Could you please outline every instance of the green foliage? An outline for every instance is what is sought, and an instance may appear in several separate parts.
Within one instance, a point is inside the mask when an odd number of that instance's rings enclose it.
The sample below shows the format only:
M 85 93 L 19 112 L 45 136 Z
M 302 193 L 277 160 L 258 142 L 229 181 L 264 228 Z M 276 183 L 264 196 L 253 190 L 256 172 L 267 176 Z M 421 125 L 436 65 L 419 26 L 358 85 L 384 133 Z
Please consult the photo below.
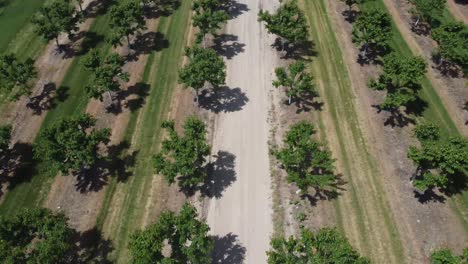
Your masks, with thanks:
M 96 120 L 89 115 L 85 114 L 77 117 L 70 117 L 62 119 L 51 126 L 41 131 L 38 139 L 34 147 L 34 154 L 35 158 L 50 162 L 65 174 L 70 170 L 77 171 L 84 169 L 88 169 L 101 157 L 98 153 L 98 145 L 102 143 L 107 143 L 111 132 L 107 129 L 89 131 L 95 124 Z
M 207 143 L 206 137 L 207 131 L 204 123 L 195 117 L 189 117 L 185 122 L 183 126 L 184 131 L 183 136 L 179 136 L 175 130 L 173 121 L 167 121 L 163 123 L 162 127 L 166 129 L 169 134 L 169 139 L 163 140 L 161 152 L 154 156 L 153 162 L 156 172 L 164 175 L 166 179 L 170 184 L 174 183 L 178 176 L 179 186 L 186 188 L 193 188 L 204 181 L 207 175 L 203 166 L 206 161 L 206 158 L 210 153 L 211 146 Z
M 310 230 L 302 229 L 300 236 L 295 238 L 291 236 L 287 239 L 283 237 L 273 238 L 270 243 L 271 249 L 267 252 L 268 258 L 268 264 L 310 264 L 308 263 L 321 264 L 337 263 L 344 264 L 366 264 L 371 262 L 366 258 L 360 256 L 358 252 L 354 250 L 345 237 L 339 233 L 336 229 L 324 228 L 313 234 Z
M 196 0 L 193 4 L 192 8 L 195 12 L 192 19 L 194 27 L 198 27 L 199 31 L 196 35 L 196 42 L 201 43 L 203 39 L 206 34 L 210 34 L 215 35 L 217 30 L 219 30 L 224 23 L 229 19 L 229 16 L 225 10 L 220 10 L 220 2 L 216 0 Z
M 446 0 L 409 0 L 415 6 L 411 11 L 417 18 L 416 25 L 420 20 L 427 23 L 431 25 L 436 21 L 438 17 L 442 16 L 443 11 L 445 7 Z
M 299 99 L 302 95 L 306 95 L 317 96 L 313 82 L 313 78 L 311 74 L 306 70 L 306 64 L 302 61 L 297 61 L 288 66 L 287 71 L 284 67 L 276 68 L 275 72 L 276 74 L 277 80 L 273 81 L 273 86 L 278 87 L 286 87 L 286 93 L 289 98 L 289 103 L 291 103 L 291 98 L 294 97 L 299 97 Z
M 419 82 L 423 77 L 426 71 L 426 64 L 423 58 L 418 56 L 405 56 L 394 53 L 384 56 L 383 65 L 383 72 L 377 81 L 371 79 L 369 83 L 370 88 L 377 90 L 386 90 L 387 94 L 384 101 L 380 106 L 381 109 L 386 110 L 395 110 L 402 106 L 407 106 L 417 100 L 417 93 L 420 88 Z
M 34 65 L 35 61 L 31 59 L 27 59 L 23 62 L 19 61 L 15 55 L 11 54 L 4 55 L 0 55 L 0 87 L 5 90 L 9 92 L 14 91 L 12 98 L 17 100 L 21 95 L 25 95 L 29 94 L 31 88 L 30 83 L 32 79 L 36 78 L 37 74 Z
M 49 41 L 55 38 L 57 45 L 59 45 L 58 40 L 59 33 L 66 32 L 69 34 L 77 30 L 77 24 L 79 20 L 79 16 L 77 16 L 75 8 L 68 0 L 54 0 L 53 2 L 42 7 L 37 14 L 33 17 L 32 21 L 36 27 L 36 32 L 44 38 Z
M 461 181 L 465 182 L 468 175 L 468 139 L 460 137 L 455 137 L 441 138 L 439 128 L 434 124 L 427 124 L 418 125 L 415 130 L 415 134 L 421 142 L 421 147 L 411 146 L 408 153 L 408 158 L 412 160 L 418 167 L 418 177 L 413 181 L 413 185 L 418 189 L 422 191 L 438 187 L 443 191 L 455 186 L 457 181 Z
M 11 133 L 12 129 L 11 125 L 3 125 L 1 126 L 0 127 L 0 158 L 4 158 L 3 157 L 5 154 L 9 147 L 11 137 Z
M 195 46 L 191 48 L 186 48 L 185 55 L 189 58 L 189 62 L 179 71 L 179 83 L 184 83 L 188 87 L 192 87 L 197 92 L 204 87 L 205 83 L 210 83 L 215 88 L 225 84 L 226 74 L 226 66 L 224 61 L 217 54 L 213 49 L 205 49 L 199 46 Z
M 100 53 L 96 50 L 92 50 L 85 56 L 83 64 L 88 71 L 92 73 L 91 84 L 86 86 L 85 88 L 88 95 L 93 98 L 97 98 L 102 101 L 103 99 L 103 93 L 113 91 L 118 91 L 120 88 L 119 80 L 129 82 L 129 74 L 123 72 L 122 68 L 125 63 L 122 57 L 115 53 L 105 56 Z
M 388 41 L 392 38 L 391 19 L 389 15 L 385 12 L 376 8 L 374 8 L 369 10 L 361 12 L 353 25 L 352 36 L 352 41 L 360 46 L 359 47 L 363 52 L 363 57 L 368 58 L 369 55 L 381 54 L 388 50 Z
M 322 144 L 311 138 L 315 131 L 313 125 L 303 121 L 293 125 L 287 133 L 284 141 L 284 147 L 278 151 L 274 150 L 274 154 L 281 163 L 288 175 L 287 180 L 294 183 L 300 188 L 303 193 L 307 193 L 309 187 L 315 188 L 316 192 L 324 191 L 328 188 L 333 188 L 337 180 L 334 174 L 334 160 L 331 156 L 331 152 Z
M 429 122 L 425 122 L 417 125 L 415 129 L 414 128 L 414 133 L 417 139 L 421 141 L 432 140 L 438 140 L 440 137 L 440 128 L 436 125 L 433 123 Z
M 110 10 L 110 22 L 111 32 L 110 36 L 108 40 L 114 47 L 122 45 L 121 39 L 125 37 L 129 46 L 130 46 L 130 36 L 136 34 L 140 30 L 145 29 L 145 21 L 142 6 L 138 2 L 134 1 L 135 2 L 130 1 L 130 2 L 123 3 L 113 6 Z
M 275 34 L 291 43 L 296 44 L 303 42 L 307 40 L 309 35 L 307 21 L 304 14 L 297 4 L 297 0 L 288 0 L 283 2 L 277 10 L 275 14 L 270 14 L 268 11 L 260 10 L 259 15 L 258 13 L 259 21 L 265 22 L 268 33 Z
M 67 218 L 62 214 L 55 214 L 47 209 L 26 209 L 21 211 L 16 215 L 11 218 L 5 218 L 4 216 L 0 218 L 0 258 L 2 263 L 42 263 L 46 264 L 65 263 L 68 251 L 72 248 L 71 239 L 74 231 L 67 226 Z
M 452 251 L 448 249 L 443 249 L 434 251 L 430 256 L 431 264 L 464 264 L 468 263 L 468 248 L 465 248 L 462 255 L 458 256 L 454 255 Z
M 172 212 L 168 211 L 163 212 L 160 216 L 157 223 L 142 231 L 138 231 L 132 235 L 129 245 L 130 252 L 132 257 L 131 263 L 139 264 L 154 263 L 181 263 L 204 264 L 211 263 L 211 253 L 214 246 L 214 241 L 208 234 L 209 230 L 209 226 L 204 222 L 197 220 L 198 215 L 194 207 L 186 203 L 182 208 L 178 215 Z M 163 249 L 166 240 L 171 248 L 170 254 L 163 254 Z
M 468 26 L 460 22 L 452 22 L 443 25 L 437 29 L 433 30 L 432 35 L 433 39 L 438 42 L 439 46 L 437 51 L 442 59 L 458 65 L 462 68 L 463 72 L 468 73 Z

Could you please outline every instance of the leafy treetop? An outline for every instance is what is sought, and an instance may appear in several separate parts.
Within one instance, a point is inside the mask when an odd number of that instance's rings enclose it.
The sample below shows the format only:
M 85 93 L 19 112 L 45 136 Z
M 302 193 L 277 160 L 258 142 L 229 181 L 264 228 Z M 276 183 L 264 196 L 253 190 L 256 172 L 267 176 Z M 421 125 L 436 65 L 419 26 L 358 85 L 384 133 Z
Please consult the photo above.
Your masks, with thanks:
M 206 177 L 206 173 L 203 166 L 206 161 L 206 158 L 210 153 L 211 146 L 207 143 L 206 137 L 207 131 L 204 123 L 195 117 L 189 117 L 185 122 L 183 126 L 184 131 L 183 136 L 179 136 L 175 130 L 173 121 L 166 121 L 161 125 L 169 132 L 169 139 L 163 140 L 161 152 L 154 156 L 153 161 L 154 167 L 157 173 L 163 174 L 168 182 L 172 184 L 178 176 L 179 178 L 179 185 L 184 188 L 193 188 L 204 181 Z
M 204 87 L 205 83 L 210 83 L 215 88 L 225 84 L 226 74 L 225 70 L 226 66 L 224 61 L 217 54 L 213 49 L 207 49 L 197 46 L 190 48 L 186 48 L 185 54 L 189 59 L 189 63 L 179 71 L 179 83 L 184 83 L 188 87 L 192 87 L 197 92 Z
M 408 153 L 408 157 L 418 166 L 418 174 L 413 184 L 416 188 L 422 191 L 438 188 L 444 191 L 456 186 L 458 182 L 465 182 L 468 175 L 468 139 L 460 137 L 440 137 L 440 128 L 432 123 L 421 123 L 415 129 L 415 134 L 421 143 L 421 147 L 411 146 Z
M 448 249 L 442 249 L 434 251 L 430 256 L 431 264 L 464 264 L 468 263 L 468 248 L 464 248 L 462 256 L 458 256 L 454 255 L 452 251 Z
M 9 147 L 11 137 L 11 133 L 12 129 L 11 125 L 4 125 L 0 126 L 0 157 L 3 157 L 8 149 Z
M 381 109 L 388 110 L 396 110 L 401 106 L 406 106 L 417 99 L 417 92 L 420 88 L 419 82 L 423 77 L 426 71 L 426 64 L 424 58 L 417 56 L 405 56 L 393 53 L 384 57 L 383 64 L 383 73 L 380 75 L 378 80 L 371 79 L 369 83 L 370 88 L 377 90 L 386 90 L 387 94 L 384 102 L 380 106 Z
M 318 232 L 314 233 L 307 229 L 303 228 L 298 238 L 291 237 L 287 239 L 283 237 L 273 238 L 270 243 L 271 249 L 267 252 L 268 260 L 268 264 L 307 264 L 311 263 L 318 264 L 338 263 L 345 264 L 366 264 L 371 263 L 367 258 L 360 256 L 358 252 L 352 248 L 347 239 L 335 229 L 325 228 L 319 230 Z
M 145 22 L 143 10 L 142 6 L 138 2 L 134 2 L 130 1 L 130 2 L 120 4 L 113 6 L 110 10 L 110 20 L 111 34 L 108 42 L 115 46 L 122 46 L 121 39 L 125 37 L 129 46 L 130 46 L 130 36 L 136 34 L 140 30 L 145 29 Z
M 368 58 L 369 54 L 376 55 L 385 52 L 388 48 L 388 42 L 391 38 L 392 31 L 391 24 L 391 18 L 387 13 L 377 8 L 375 8 L 361 12 L 353 25 L 352 36 L 353 42 L 358 44 L 363 52 L 363 57 Z
M 431 25 L 435 22 L 437 18 L 441 16 L 445 7 L 446 0 L 409 0 L 415 7 L 410 11 L 417 17 L 417 21 L 415 23 L 416 27 L 420 20 Z
M 22 95 L 29 94 L 30 90 L 30 83 L 37 75 L 34 65 L 35 61 L 31 59 L 27 59 L 23 62 L 19 61 L 15 55 L 11 54 L 7 54 L 5 55 L 0 55 L 0 82 L 1 88 L 11 91 L 16 90 L 13 95 L 12 94 L 13 99 L 18 99 Z
M 275 34 L 291 43 L 296 44 L 303 42 L 307 40 L 309 35 L 307 21 L 304 14 L 297 4 L 297 0 L 288 0 L 283 3 L 277 10 L 275 14 L 270 14 L 268 11 L 260 10 L 259 15 L 258 13 L 259 20 L 265 22 L 268 33 Z
M 77 30 L 77 24 L 79 20 L 79 16 L 76 15 L 76 11 L 74 6 L 68 1 L 60 0 L 54 0 L 53 2 L 44 6 L 40 8 L 39 12 L 33 17 L 32 21 L 36 28 L 36 32 L 44 38 L 49 41 L 55 38 L 57 46 L 59 46 L 58 37 L 61 32 L 66 32 L 70 35 L 73 31 Z
M 107 129 L 89 131 L 95 124 L 96 120 L 89 115 L 85 114 L 80 116 L 64 118 L 41 132 L 38 140 L 34 148 L 34 154 L 36 158 L 51 162 L 56 165 L 58 169 L 65 173 L 70 170 L 78 171 L 84 169 L 88 169 L 101 157 L 98 153 L 98 145 L 102 143 L 107 143 L 111 132 Z
M 91 80 L 91 84 L 86 86 L 85 88 L 88 95 L 93 98 L 98 98 L 102 101 L 104 92 L 118 91 L 121 88 L 118 80 L 129 81 L 129 74 L 123 72 L 122 68 L 125 63 L 122 57 L 115 53 L 105 56 L 96 50 L 92 50 L 85 56 L 83 64 L 87 70 L 91 72 L 93 76 Z
M 454 22 L 445 24 L 434 30 L 433 29 L 432 35 L 433 39 L 438 42 L 439 46 L 438 51 L 442 59 L 456 64 L 462 68 L 463 72 L 468 73 L 468 26 L 460 22 Z
M 302 121 L 291 126 L 284 139 L 284 148 L 274 152 L 275 155 L 285 169 L 288 175 L 287 178 L 289 182 L 293 182 L 300 188 L 303 193 L 307 193 L 309 187 L 315 188 L 317 193 L 321 191 L 325 191 L 327 187 L 333 187 L 336 182 L 336 177 L 334 174 L 334 160 L 331 156 L 331 152 L 327 150 L 324 145 L 311 138 L 315 132 L 313 124 Z
M 197 43 L 201 43 L 203 39 L 206 34 L 210 34 L 214 35 L 229 18 L 229 16 L 225 10 L 220 10 L 220 5 L 219 1 L 215 0 L 198 0 L 193 3 L 192 9 L 196 12 L 195 13 L 192 19 L 193 21 L 193 25 L 199 28 L 199 31 L 196 36 Z
M 71 239 L 74 232 L 67 224 L 67 218 L 62 214 L 55 214 L 47 209 L 24 209 L 14 216 L 10 218 L 0 217 L 0 259 L 2 259 L 2 263 L 43 263 L 47 264 L 60 263 L 64 263 L 67 259 L 67 254 L 72 247 Z
M 204 222 L 197 220 L 198 215 L 194 207 L 186 203 L 182 208 L 178 214 L 168 211 L 163 212 L 160 216 L 156 224 L 150 226 L 145 230 L 134 233 L 130 240 L 129 247 L 132 258 L 131 263 L 139 264 L 150 263 L 165 263 L 170 264 L 183 263 L 202 264 L 211 263 L 211 253 L 214 246 L 214 241 L 208 234 L 209 230 L 209 226 Z M 170 254 L 164 253 L 164 249 L 166 240 L 171 249 Z
M 289 98 L 289 103 L 291 103 L 291 97 L 300 97 L 301 95 L 308 94 L 315 96 L 317 94 L 314 87 L 312 75 L 308 71 L 307 73 L 306 64 L 302 61 L 297 61 L 288 66 L 287 70 L 283 67 L 276 68 L 275 72 L 276 74 L 277 80 L 273 81 L 273 86 L 277 87 L 281 86 L 287 88 L 286 94 Z

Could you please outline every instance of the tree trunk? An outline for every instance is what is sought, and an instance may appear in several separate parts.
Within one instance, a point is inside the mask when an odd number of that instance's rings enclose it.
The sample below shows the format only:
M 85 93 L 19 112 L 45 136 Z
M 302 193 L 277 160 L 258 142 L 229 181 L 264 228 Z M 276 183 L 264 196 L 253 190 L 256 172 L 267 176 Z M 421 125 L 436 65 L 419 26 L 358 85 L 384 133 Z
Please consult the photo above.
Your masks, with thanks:
M 415 23 L 415 27 L 417 27 L 420 21 L 420 18 L 419 15 Z
M 292 96 L 290 94 L 288 101 L 289 106 L 290 105 L 292 100 Z
M 126 36 L 128 46 L 130 50 L 130 44 L 129 35 Z
M 55 38 L 55 39 L 57 47 L 61 48 L 60 47 L 60 45 L 59 42 L 58 37 Z
M 80 0 L 78 2 L 80 11 L 83 12 L 83 10 L 82 5 Z

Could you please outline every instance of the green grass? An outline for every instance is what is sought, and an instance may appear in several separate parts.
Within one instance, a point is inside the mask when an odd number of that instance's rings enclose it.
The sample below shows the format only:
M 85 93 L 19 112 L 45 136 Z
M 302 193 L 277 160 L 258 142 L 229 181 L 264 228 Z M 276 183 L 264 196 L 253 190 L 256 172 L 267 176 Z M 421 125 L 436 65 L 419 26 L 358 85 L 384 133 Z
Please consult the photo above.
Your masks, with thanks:
M 434 88 L 426 76 L 421 82 L 422 86 L 422 90 L 420 92 L 420 97 L 428 103 L 428 107 L 424 112 L 421 118 L 435 123 L 441 126 L 443 133 L 447 136 L 460 136 L 460 133 L 448 113 Z M 468 232 L 468 191 L 454 196 L 449 203 L 454 211 L 459 217 L 462 222 L 466 232 Z M 392 21 L 392 38 L 389 45 L 394 49 L 394 51 L 404 56 L 412 56 L 413 54 L 398 29 L 393 20 Z M 374 1 L 368 1 L 360 5 L 360 9 L 364 11 L 374 7 L 383 10 L 387 10 L 382 0 L 376 0 Z M 442 17 L 443 22 L 454 21 L 453 16 L 445 9 L 443 19 Z
M 161 139 L 161 123 L 166 118 L 173 91 L 177 84 L 178 70 L 181 65 L 186 39 L 186 32 L 188 28 L 191 1 L 185 1 L 172 16 L 160 18 L 158 31 L 164 34 L 169 42 L 169 47 L 156 54 L 151 54 L 147 64 L 142 82 L 149 84 L 151 88 L 144 107 L 139 111 L 140 127 L 128 129 L 126 139 L 136 138 L 133 147 L 138 153 L 133 175 L 129 178 L 127 183 L 117 187 L 123 192 L 124 196 L 119 215 L 114 219 L 106 219 L 111 208 L 103 206 L 97 222 L 101 225 L 111 225 L 109 234 L 104 233 L 113 240 L 115 250 L 110 258 L 120 263 L 128 263 L 128 253 L 127 248 L 128 240 L 132 232 L 140 227 L 153 177 L 153 171 L 151 163 L 151 157 L 159 146 Z M 105 199 L 105 204 L 109 205 L 115 193 L 115 187 L 109 189 Z M 130 127 L 134 126 L 136 116 L 132 116 Z
M 19 178 L 30 178 L 29 179 L 17 185 L 5 194 L 4 200 L 0 206 L 0 215 L 11 215 L 21 208 L 28 208 L 40 206 L 43 202 L 47 195 L 54 177 L 58 174 L 58 171 L 50 166 L 47 162 L 31 161 L 24 165 L 25 169 L 21 170 L 19 174 L 14 177 Z M 89 73 L 85 71 L 82 65 L 83 56 L 75 58 L 66 75 L 60 87 L 67 87 L 67 97 L 63 102 L 59 102 L 56 107 L 48 112 L 41 126 L 41 131 L 62 118 L 83 113 L 89 100 L 84 91 L 84 88 L 90 75 Z M 108 26 L 109 16 L 105 15 L 97 18 L 90 30 L 99 34 L 104 35 L 109 31 Z M 104 43 L 100 43 L 97 48 L 106 51 L 110 50 L 110 46 Z
M 351 204 L 355 211 L 359 236 L 358 240 L 361 245 L 363 253 L 368 256 L 381 261 L 386 258 L 400 263 L 404 263 L 404 255 L 402 246 L 395 222 L 392 217 L 384 192 L 375 160 L 371 157 L 360 127 L 354 103 L 354 96 L 350 87 L 350 82 L 346 68 L 343 62 L 343 57 L 329 19 L 327 15 L 327 10 L 323 0 L 313 1 L 304 0 L 306 12 L 309 19 L 310 31 L 318 56 L 312 58 L 311 66 L 314 75 L 319 82 L 321 88 L 320 99 L 324 101 L 330 112 L 339 146 L 339 153 L 333 153 L 343 165 L 342 171 L 348 183 L 344 186 L 351 200 Z M 343 211 L 343 200 L 339 198 L 335 202 L 336 214 L 338 227 L 343 230 L 348 228 L 346 224 L 348 215 L 343 215 L 351 212 Z M 379 239 L 377 233 L 387 233 L 390 239 L 382 255 L 378 255 L 373 249 L 373 240 Z M 369 197 L 364 197 L 359 188 L 359 180 L 354 178 L 360 175 L 365 175 L 367 184 L 374 186 L 374 190 L 368 192 Z M 373 219 L 368 219 L 369 210 L 374 210 L 381 218 L 385 230 L 375 230 L 380 227 L 374 223 L 368 224 Z M 327 135 L 327 125 L 319 115 L 318 125 L 321 137 L 333 137 L 333 135 Z M 365 207 L 364 202 L 369 199 L 373 199 L 373 208 Z M 355 166 L 356 162 L 363 165 L 364 171 L 356 171 Z M 352 145 L 353 151 L 347 147 Z M 346 136 L 348 132 L 352 137 Z

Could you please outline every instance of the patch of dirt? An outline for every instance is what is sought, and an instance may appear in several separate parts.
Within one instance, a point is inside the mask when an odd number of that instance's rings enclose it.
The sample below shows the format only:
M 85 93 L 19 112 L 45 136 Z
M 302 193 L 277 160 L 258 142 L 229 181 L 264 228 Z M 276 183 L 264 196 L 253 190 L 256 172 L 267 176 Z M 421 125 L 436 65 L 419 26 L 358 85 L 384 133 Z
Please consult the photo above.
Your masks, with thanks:
M 468 111 L 464 110 L 465 105 L 468 100 L 468 94 L 466 84 L 466 79 L 462 77 L 454 78 L 442 75 L 435 64 L 432 59 L 432 53 L 437 47 L 437 43 L 430 38 L 430 36 L 419 35 L 411 31 L 412 18 L 409 11 L 411 7 L 407 0 L 384 0 L 385 5 L 392 16 L 400 32 L 414 54 L 423 56 L 428 63 L 428 71 L 426 75 L 428 77 L 448 112 L 461 134 L 467 136 L 468 134 L 468 127 L 465 122 L 468 122 Z
M 454 17 L 460 21 L 464 22 L 466 25 L 468 22 L 468 2 L 465 0 L 447 0 L 447 6 L 450 12 L 452 13 Z
M 434 248 L 445 246 L 460 250 L 466 243 L 466 234 L 459 220 L 450 209 L 447 203 L 430 202 L 422 203 L 415 198 L 410 180 L 415 168 L 405 156 L 409 145 L 414 144 L 414 140 L 411 136 L 411 126 L 403 129 L 383 125 L 386 118 L 383 113 L 379 114 L 370 106 L 382 101 L 382 96 L 370 90 L 367 86 L 367 80 L 375 75 L 377 71 L 376 67 L 370 66 L 361 67 L 355 62 L 359 52 L 351 41 L 351 34 L 352 26 L 343 19 L 342 12 L 346 9 L 345 5 L 334 0 L 328 2 L 336 34 L 341 47 L 352 83 L 351 87 L 356 95 L 356 102 L 359 120 L 371 149 L 371 155 L 378 160 L 379 171 L 383 172 L 382 178 L 393 216 L 405 250 L 406 259 L 410 263 L 427 263 L 427 257 Z

